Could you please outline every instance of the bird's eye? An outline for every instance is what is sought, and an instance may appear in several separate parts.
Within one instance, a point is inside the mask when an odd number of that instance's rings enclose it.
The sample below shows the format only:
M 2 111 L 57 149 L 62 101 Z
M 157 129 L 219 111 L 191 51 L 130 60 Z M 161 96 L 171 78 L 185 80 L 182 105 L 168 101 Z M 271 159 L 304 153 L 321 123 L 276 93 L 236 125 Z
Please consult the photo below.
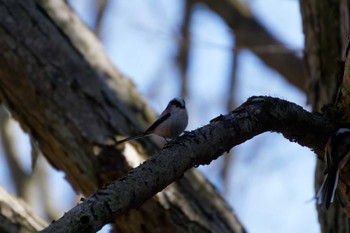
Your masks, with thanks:
M 177 102 L 174 102 L 173 105 L 174 106 L 177 108 L 181 107 L 179 106 L 181 105 Z
M 176 108 L 184 108 L 184 104 L 183 103 L 179 101 L 174 99 L 175 100 L 172 100 L 169 104 Z

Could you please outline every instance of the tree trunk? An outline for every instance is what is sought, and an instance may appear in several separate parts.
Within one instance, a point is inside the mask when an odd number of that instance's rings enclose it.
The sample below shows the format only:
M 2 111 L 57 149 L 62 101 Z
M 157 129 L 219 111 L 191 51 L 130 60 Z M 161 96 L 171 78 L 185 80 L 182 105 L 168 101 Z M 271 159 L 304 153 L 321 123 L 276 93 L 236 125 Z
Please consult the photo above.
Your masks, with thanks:
M 349 92 L 344 91 L 344 88 L 348 90 L 347 78 L 345 74 L 350 65 L 345 64 L 345 73 L 344 72 L 344 59 L 348 60 L 349 56 L 345 52 L 348 45 L 349 29 L 349 2 L 344 0 L 336 1 L 318 0 L 304 1 L 301 1 L 301 10 L 303 21 L 303 28 L 305 36 L 305 58 L 309 79 L 309 101 L 312 105 L 315 111 L 320 111 L 323 105 L 331 104 L 326 110 L 332 112 L 331 116 L 338 126 L 344 125 L 348 125 L 349 113 Z M 349 168 L 345 167 L 340 174 L 338 189 L 338 196 L 328 211 L 324 213 L 318 206 L 318 214 L 322 232 L 333 232 L 331 233 L 349 232 L 350 228 L 349 223 L 349 188 Z M 325 167 L 323 161 L 318 160 L 317 163 L 315 178 L 315 188 L 318 190 L 324 177 L 324 171 Z M 348 214 L 344 213 L 344 209 Z

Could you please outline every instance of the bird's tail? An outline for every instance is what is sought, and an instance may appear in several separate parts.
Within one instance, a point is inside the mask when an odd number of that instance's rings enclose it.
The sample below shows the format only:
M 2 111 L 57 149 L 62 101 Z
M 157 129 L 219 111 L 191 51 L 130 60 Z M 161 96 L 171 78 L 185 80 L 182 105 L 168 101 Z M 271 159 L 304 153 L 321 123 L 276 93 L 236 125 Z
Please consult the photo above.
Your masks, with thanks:
M 124 139 L 120 141 L 116 142 L 116 145 L 123 143 L 127 141 L 138 139 L 146 136 L 150 135 L 150 133 L 140 133 L 142 134 L 135 135 Z
M 330 171 L 329 171 L 328 175 L 327 173 L 324 180 L 316 196 L 317 202 L 317 204 L 321 205 L 322 209 L 327 211 L 330 205 L 333 201 L 338 182 L 339 174 L 339 170 L 337 169 L 338 170 Z

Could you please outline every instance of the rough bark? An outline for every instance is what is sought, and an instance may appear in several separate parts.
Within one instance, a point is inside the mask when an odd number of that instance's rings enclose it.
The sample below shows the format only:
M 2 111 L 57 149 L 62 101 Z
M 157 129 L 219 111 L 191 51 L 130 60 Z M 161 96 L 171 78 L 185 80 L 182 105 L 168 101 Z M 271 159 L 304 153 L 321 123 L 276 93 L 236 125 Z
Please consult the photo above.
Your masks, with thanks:
M 331 103 L 338 88 L 336 79 L 342 57 L 341 50 L 343 45 L 340 42 L 339 9 L 339 3 L 327 1 L 302 1 L 301 8 L 303 19 L 303 28 L 305 35 L 305 54 L 309 75 L 309 86 L 310 84 L 309 100 L 315 109 L 320 109 L 325 104 Z
M 350 100 L 349 96 L 348 71 L 350 67 L 349 61 L 349 55 L 345 53 L 348 45 L 349 27 L 349 5 L 348 1 L 324 1 L 313 0 L 311 1 L 301 1 L 301 11 L 303 19 L 303 28 L 305 36 L 305 58 L 309 79 L 309 100 L 312 104 L 314 110 L 319 110 L 323 106 L 329 104 L 328 109 L 332 108 L 336 114 L 332 114 L 332 121 L 337 122 L 343 121 L 348 126 Z M 350 168 L 348 164 L 341 172 L 338 187 L 338 195 L 329 211 L 325 213 L 318 208 L 318 214 L 322 232 L 332 232 L 336 233 L 345 232 L 349 232 L 350 228 L 349 222 L 350 204 L 349 183 L 350 185 Z M 317 191 L 324 177 L 324 166 L 323 162 L 318 161 L 316 172 L 316 178 L 315 187 Z M 342 62 L 346 54 L 346 63 Z M 348 213 L 348 217 L 344 212 L 344 209 Z
M 71 183 L 75 190 L 87 196 L 94 192 L 100 187 L 123 175 L 133 164 L 138 165 L 144 158 L 158 150 L 157 146 L 148 140 L 143 140 L 141 144 L 134 143 L 129 145 L 124 153 L 104 144 L 113 135 L 128 135 L 144 129 L 156 116 L 143 100 L 130 81 L 120 75 L 103 53 L 100 45 L 97 40 L 84 26 L 63 1 L 43 1 L 42 3 L 58 3 L 50 12 L 46 6 L 33 1 L 9 0 L 0 0 L 0 7 L 0 82 L 0 97 L 9 108 L 24 130 L 37 140 L 40 150 L 54 167 L 65 172 L 67 180 Z M 207 182 L 194 170 L 187 172 L 184 178 L 170 186 L 166 190 L 144 204 L 139 209 L 118 217 L 115 228 L 121 232 L 188 232 L 189 225 L 196 232 L 243 232 L 242 226 L 223 200 Z M 51 19 L 49 15 L 57 15 Z
M 244 142 L 259 134 L 268 131 L 273 131 L 281 133 L 289 140 L 317 151 L 322 152 L 328 137 L 335 127 L 328 118 L 316 113 L 310 113 L 295 104 L 275 98 L 267 97 L 252 97 L 248 101 L 228 115 L 222 115 L 212 120 L 210 124 L 191 132 L 187 132 L 177 140 L 169 143 L 156 155 L 128 173 L 127 175 L 98 191 L 66 214 L 59 220 L 53 223 L 41 232 L 65 232 L 69 233 L 78 232 L 94 232 L 102 227 L 106 222 L 110 221 L 117 215 L 138 207 L 144 202 L 163 189 L 172 182 L 182 177 L 186 170 L 192 167 L 207 164 L 216 159 L 234 146 Z M 218 217 L 213 214 L 213 218 Z M 197 232 L 189 230 L 188 232 Z

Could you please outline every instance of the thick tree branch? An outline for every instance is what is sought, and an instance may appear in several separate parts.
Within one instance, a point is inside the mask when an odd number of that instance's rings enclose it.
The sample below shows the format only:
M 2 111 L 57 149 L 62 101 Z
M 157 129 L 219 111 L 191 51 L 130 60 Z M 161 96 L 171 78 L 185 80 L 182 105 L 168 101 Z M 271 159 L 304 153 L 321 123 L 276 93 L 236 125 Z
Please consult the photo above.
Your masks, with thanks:
M 109 89 L 114 90 L 113 95 L 108 91 L 102 90 L 104 98 L 114 107 L 118 107 L 120 112 L 127 117 L 129 122 L 137 127 L 146 127 L 155 119 L 155 114 L 135 87 L 133 83 L 117 70 L 105 53 L 103 46 L 96 36 L 80 19 L 64 0 L 34 0 L 38 6 L 43 7 L 44 14 L 47 14 L 51 17 L 47 18 L 38 16 L 35 20 L 40 20 L 39 25 L 46 24 L 48 20 L 53 20 L 55 25 L 59 31 L 59 35 L 52 31 L 49 32 L 56 36 L 55 40 L 50 39 L 53 48 L 58 43 L 68 43 L 73 45 L 72 49 L 76 50 L 83 57 L 78 57 L 82 60 L 86 60 L 88 64 L 93 70 L 89 69 L 86 71 L 94 73 L 87 76 L 92 75 L 99 79 L 103 79 L 105 85 L 106 83 Z M 126 134 L 130 134 L 130 128 L 128 124 L 124 124 L 125 129 L 122 124 L 117 126 L 122 133 Z M 74 51 L 68 50 L 60 51 L 57 56 L 62 55 L 66 56 Z M 123 105 L 112 104 L 122 101 Z M 85 71 L 78 76 L 82 76 L 86 75 Z M 60 63 L 65 69 L 70 68 Z M 77 67 L 78 71 L 81 67 Z M 60 38 L 62 36 L 67 38 Z M 57 57 L 58 60 L 62 58 Z
M 282 133 L 289 140 L 317 151 L 322 151 L 329 134 L 333 131 L 334 125 L 330 123 L 328 119 L 319 114 L 309 113 L 297 105 L 280 99 L 268 97 L 253 97 L 241 106 L 227 115 L 218 117 L 212 120 L 210 124 L 191 132 L 187 132 L 177 140 L 169 143 L 158 154 L 131 171 L 124 177 L 99 190 L 70 211 L 59 220 L 41 232 L 94 232 L 110 221 L 116 216 L 139 206 L 158 192 L 174 181 L 181 178 L 186 170 L 194 166 L 208 164 L 233 147 L 257 135 L 267 131 L 273 131 Z
M 0 45 L 2 53 L 0 57 L 0 92 L 13 115 L 20 122 L 22 127 L 32 135 L 37 140 L 41 150 L 49 161 L 57 168 L 66 171 L 67 178 L 76 190 L 87 195 L 96 190 L 100 179 L 97 174 L 101 174 L 92 148 L 95 142 L 102 144 L 107 137 L 120 133 L 127 132 L 130 124 L 140 127 L 137 122 L 144 122 L 150 117 L 143 113 L 150 109 L 146 106 L 130 109 L 127 104 L 119 105 L 116 96 L 107 88 L 102 76 L 98 74 L 62 33 L 42 11 L 40 7 L 31 1 L 0 1 Z M 137 100 L 135 89 L 124 78 L 116 76 L 119 81 L 119 89 L 130 90 L 131 95 Z M 141 120 L 137 121 L 132 114 L 133 109 L 137 111 Z M 104 69 L 106 72 L 115 68 Z
M 33 136 L 43 154 L 54 167 L 65 172 L 67 179 L 77 191 L 87 196 L 94 192 L 102 185 L 118 178 L 135 164 L 127 163 L 136 158 L 140 161 L 159 148 L 148 140 L 141 140 L 142 144 L 135 143 L 122 153 L 115 148 L 105 148 L 105 138 L 116 135 L 127 135 L 143 129 L 154 119 L 155 115 L 144 101 L 130 81 L 121 76 L 104 54 L 97 40 L 62 1 L 42 1 L 0 0 L 0 47 L 2 52 L 0 56 L 0 97 L 9 108 L 12 114 L 20 123 L 23 129 Z M 196 232 L 214 232 L 227 233 L 244 231 L 237 219 L 224 201 L 215 191 L 195 170 L 190 170 L 183 179 L 170 186 L 166 190 L 150 200 L 137 211 L 131 211 L 117 218 L 115 226 L 121 232 L 152 232 L 155 226 L 161 226 L 165 233 L 175 228 L 179 233 L 188 231 L 188 225 Z M 44 7 L 37 2 L 50 4 Z M 53 18 L 49 18 L 48 12 Z

